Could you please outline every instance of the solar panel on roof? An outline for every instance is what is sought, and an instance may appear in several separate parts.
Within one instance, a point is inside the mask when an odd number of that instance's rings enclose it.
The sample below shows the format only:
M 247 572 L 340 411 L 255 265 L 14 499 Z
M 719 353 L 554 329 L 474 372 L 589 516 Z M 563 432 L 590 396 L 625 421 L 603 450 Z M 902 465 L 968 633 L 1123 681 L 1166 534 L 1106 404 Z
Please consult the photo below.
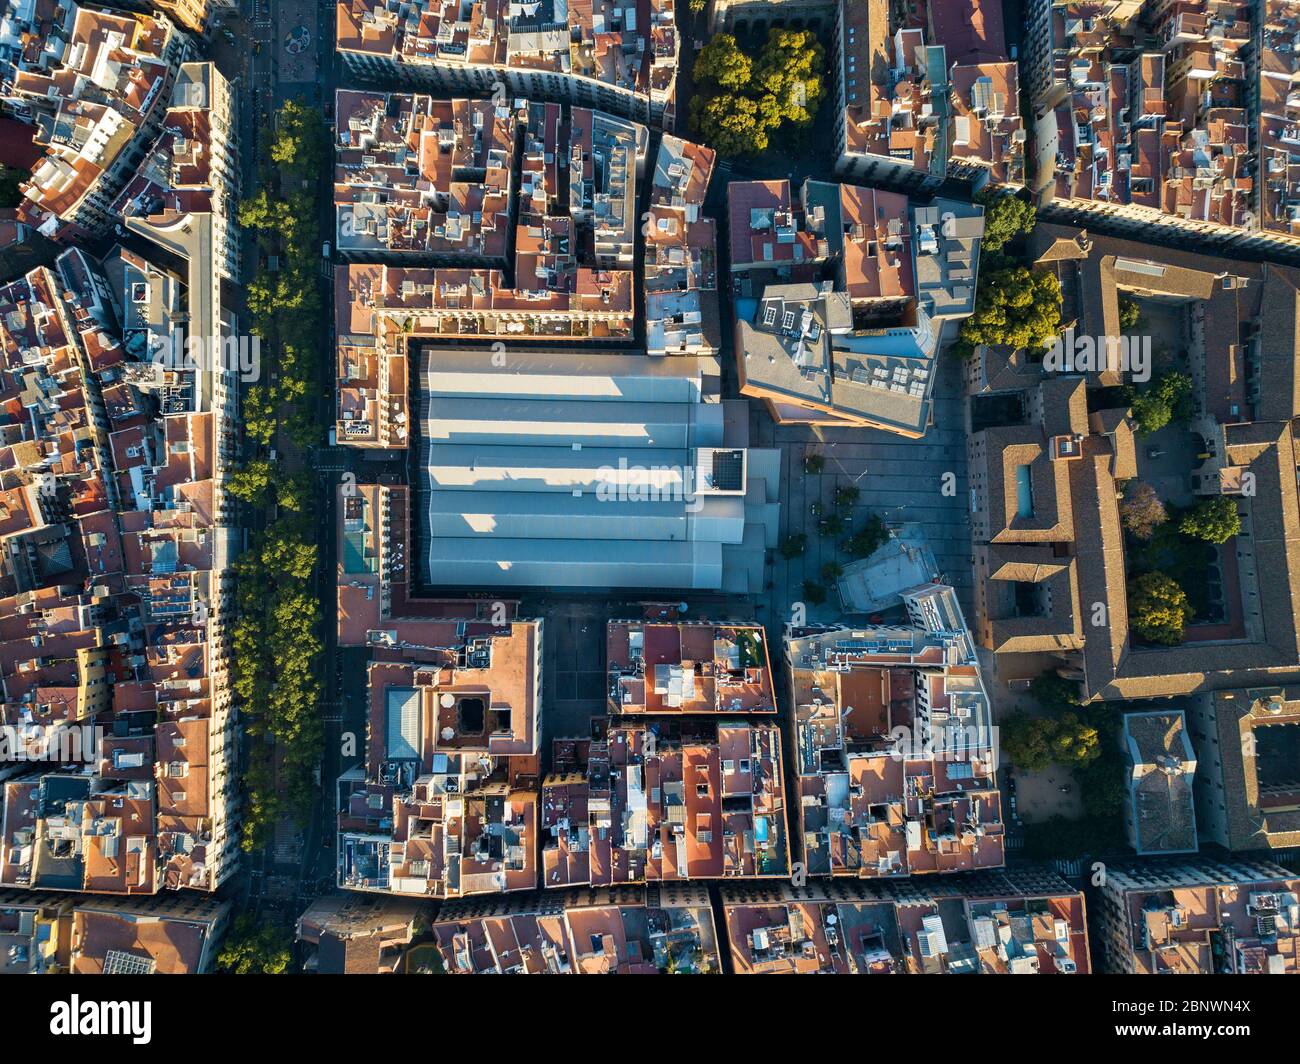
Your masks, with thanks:
M 153 958 L 140 956 L 123 951 L 110 949 L 105 956 L 103 973 L 107 975 L 131 975 L 154 974 L 156 970 L 156 963 Z
M 711 482 L 716 489 L 726 491 L 739 491 L 743 486 L 743 478 L 744 456 L 742 451 L 715 451 L 712 456 L 712 469 Z

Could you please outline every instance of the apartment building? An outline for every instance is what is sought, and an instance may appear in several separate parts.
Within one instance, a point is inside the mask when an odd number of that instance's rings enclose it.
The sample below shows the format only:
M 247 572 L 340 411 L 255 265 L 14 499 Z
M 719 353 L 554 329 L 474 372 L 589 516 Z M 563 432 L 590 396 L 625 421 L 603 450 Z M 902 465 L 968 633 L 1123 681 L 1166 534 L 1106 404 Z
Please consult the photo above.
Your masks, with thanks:
M 241 282 L 241 240 L 236 218 L 240 193 L 240 162 L 235 124 L 236 102 L 233 88 L 212 62 L 181 63 L 160 134 L 137 174 L 129 181 L 112 207 L 128 227 L 191 263 L 187 282 L 213 291 L 211 306 L 220 307 L 220 281 Z M 173 231 L 184 220 L 191 232 L 177 235 Z
M 235 0 L 158 0 L 155 6 L 170 17 L 177 24 L 199 36 L 210 36 L 218 20 L 230 13 L 239 10 Z
M 1019 111 L 1018 64 L 1007 55 L 1000 5 L 984 0 L 957 5 L 936 0 L 909 8 L 905 15 L 885 0 L 840 0 L 835 10 L 835 53 L 837 173 L 844 177 L 912 189 L 936 188 L 948 177 L 966 180 L 978 188 L 988 183 L 1016 187 L 1023 185 L 1026 135 Z
M 1300 737 L 1300 699 L 1292 686 L 1230 689 L 1201 693 L 1187 700 L 1187 723 L 1197 756 L 1196 815 L 1201 839 L 1234 851 L 1287 849 L 1300 844 L 1300 762 L 1296 745 Z
M 733 274 L 744 274 L 757 269 L 773 271 L 780 278 L 789 279 L 796 269 L 810 268 L 830 258 L 830 247 L 825 233 L 812 231 L 803 202 L 794 200 L 789 180 L 757 180 L 729 183 L 727 191 L 730 269 Z
M 1038 203 L 1054 219 L 1098 226 L 1137 239 L 1153 225 L 1174 238 L 1193 236 L 1201 243 L 1293 255 L 1296 249 L 1294 166 L 1296 147 L 1290 90 L 1296 65 L 1294 39 L 1300 24 L 1300 8 L 1286 0 L 1197 0 L 1153 3 L 1035 0 L 1028 7 L 1023 68 L 1033 109 Z
M 1214 237 L 1226 229 L 1253 229 L 1256 220 L 1251 212 L 1254 166 L 1248 154 L 1245 65 L 1239 54 L 1250 40 L 1245 3 L 1214 12 L 1213 27 L 1184 5 L 1169 5 L 1150 27 L 1160 50 L 1143 51 L 1144 34 L 1132 24 L 1091 13 L 1097 5 L 1040 3 L 1031 13 L 1042 58 L 1030 56 L 1031 95 L 1043 116 L 1035 129 L 1040 175 L 1039 202 L 1102 212 L 1113 224 L 1138 226 L 1160 214 L 1177 218 L 1182 227 Z
M 351 258 L 446 266 L 515 268 L 518 300 L 572 292 L 572 276 L 580 260 L 590 272 L 632 267 L 636 230 L 637 182 L 644 172 L 648 135 L 647 127 L 585 108 L 551 103 L 505 102 L 338 90 L 335 178 L 336 236 L 339 252 Z
M 644 299 L 647 355 L 712 355 L 720 350 L 722 339 L 718 294 L 718 271 L 716 221 L 701 214 L 717 154 L 711 149 L 666 134 L 662 135 L 650 187 L 650 210 L 644 225 Z
M 228 686 L 225 618 L 230 605 L 215 475 L 218 466 L 214 414 L 201 408 L 193 374 L 164 394 L 137 386 L 132 371 L 141 368 L 122 343 L 111 286 L 80 250 L 69 250 L 50 269 L 35 270 L 0 293 L 8 364 L 1 387 L 16 414 L 5 446 L 15 455 L 5 496 L 7 514 L 0 614 L 10 619 L 5 630 L 4 723 L 31 753 L 43 745 L 46 755 L 10 760 L 4 767 L 0 885 L 141 896 L 183 887 L 213 891 L 235 867 L 234 711 Z M 69 728 L 94 737 L 78 751 L 59 744 L 51 756 L 47 742 Z
M 171 895 L 144 900 L 100 899 L 80 903 L 68 895 L 32 893 L 0 890 L 0 974 L 204 974 L 212 972 L 229 920 L 231 904 L 208 898 Z
M 590 230 L 594 261 L 597 267 L 607 269 L 633 267 L 637 228 L 637 179 L 644 174 L 648 139 L 647 128 L 589 109 L 576 107 L 571 109 L 569 123 L 569 171 L 570 215 L 578 227 Z M 545 115 L 547 108 L 540 108 L 535 113 Z
M 1053 872 L 1021 868 L 1012 871 L 957 874 L 918 882 L 848 883 L 834 880 L 806 886 L 753 884 L 724 886 L 722 904 L 735 974 L 1088 974 L 1092 972 L 1084 897 Z
M 185 278 L 118 247 L 100 265 L 76 249 L 6 289 L 14 307 L 5 316 L 5 395 L 30 417 L 5 440 L 23 455 L 11 485 L 4 584 L 11 666 L 5 669 L 5 724 L 29 740 L 77 727 L 95 737 L 78 756 L 6 764 L 0 882 L 12 886 L 139 896 L 180 888 L 214 891 L 235 869 L 235 709 L 230 689 L 226 623 L 233 608 L 230 567 L 239 544 L 224 479 L 238 443 L 238 370 L 218 358 L 233 327 L 221 307 L 221 280 L 239 280 L 239 241 L 233 225 L 239 178 L 230 89 L 210 63 L 178 61 L 188 46 L 169 22 L 71 9 L 72 43 L 65 55 L 25 53 L 14 81 L 18 91 L 34 91 L 41 78 L 75 121 L 112 122 L 126 113 L 123 138 L 98 170 L 82 166 L 79 193 L 101 210 L 100 229 L 114 218 L 186 262 Z M 69 124 L 31 176 L 37 189 L 85 140 Z M 90 232 L 83 206 L 71 199 L 48 217 L 70 227 L 47 233 L 61 239 Z
M 543 779 L 541 811 L 543 887 L 554 888 L 584 884 L 600 887 L 719 878 L 778 878 L 788 875 L 790 867 L 780 735 L 777 725 L 737 720 L 659 720 L 652 724 L 621 717 L 594 721 L 591 739 L 556 740 L 551 772 Z
M 1254 47 L 1249 51 L 1247 62 L 1253 103 L 1251 132 L 1257 151 L 1257 195 L 1254 201 L 1257 224 L 1263 231 L 1293 238 L 1300 234 L 1300 100 L 1293 87 L 1300 68 L 1296 39 L 1300 32 L 1300 4 L 1290 0 L 1264 0 L 1252 6 Z
M 444 904 L 432 930 L 445 972 L 453 974 L 703 974 L 720 972 L 721 964 L 709 895 L 703 886 L 674 883 L 649 887 L 623 887 L 544 892 L 501 899 L 475 899 Z
M 929 583 L 902 592 L 910 624 L 862 628 L 818 627 L 790 629 L 785 642 L 793 708 L 789 746 L 800 805 L 797 830 L 808 874 L 871 879 L 995 868 L 1006 863 L 1000 792 L 996 783 L 997 755 L 988 700 L 974 646 L 951 587 Z
M 427 95 L 393 94 L 341 89 L 335 93 L 336 130 L 335 193 L 337 247 L 343 255 L 392 258 L 419 255 L 443 265 L 504 265 L 507 259 L 517 115 L 510 107 L 487 100 L 435 99 Z
M 631 621 L 609 621 L 606 630 L 606 664 L 609 676 L 608 702 L 610 715 L 627 714 L 776 713 L 776 705 L 765 630 L 757 625 L 726 625 L 703 622 L 662 623 Z
M 651 0 L 647 5 L 600 0 L 573 4 L 549 0 L 523 5 L 500 0 L 412 0 L 339 0 L 336 7 L 336 47 L 349 71 L 358 76 L 416 83 L 441 93 L 488 92 L 503 100 L 507 94 L 591 107 L 664 128 L 672 128 L 675 112 L 675 82 L 680 46 L 675 19 L 675 0 Z
M 66 917 L 74 903 L 68 895 L 40 894 L 23 891 L 0 891 L 0 975 L 53 974 L 64 970 L 58 953 L 66 933 Z
M 133 14 L 71 4 L 59 6 L 32 3 L 9 6 L 0 22 L 0 69 L 3 73 L 0 107 L 5 114 L 36 126 L 36 143 L 44 152 L 20 190 L 19 220 L 51 239 L 68 244 L 104 234 L 116 220 L 112 206 L 122 188 L 138 170 L 157 139 L 171 100 L 181 65 L 193 56 L 193 41 L 164 16 Z
M 942 198 L 922 207 L 896 192 L 806 180 L 797 204 L 791 204 L 787 181 L 732 183 L 729 188 L 732 270 L 745 278 L 735 303 L 737 367 L 741 394 L 762 400 L 777 423 L 880 428 L 914 439 L 923 436 L 931 421 L 936 360 L 949 323 L 957 323 L 974 311 L 979 247 L 983 232 L 983 207 Z
M 907 969 L 896 909 L 892 901 L 873 894 L 849 895 L 832 882 L 828 891 L 819 884 L 798 889 L 789 884 L 734 887 L 723 887 L 723 909 L 733 971 L 741 975 L 770 974 L 900 974 Z
M 1204 447 L 1189 458 L 1192 499 L 1226 496 L 1236 502 L 1243 532 L 1218 550 L 1213 563 L 1224 588 L 1218 607 L 1192 619 L 1178 646 L 1155 646 L 1130 639 L 1124 537 L 1118 507 L 1120 481 L 1155 476 L 1124 409 L 1090 409 L 1089 395 L 1128 379 L 1132 367 L 1120 354 L 1068 363 L 1060 373 L 1020 354 L 982 349 L 967 366 L 970 419 L 968 447 L 975 563 L 976 639 L 997 654 L 1000 675 L 1021 678 L 1015 655 L 1047 652 L 1063 674 L 1079 680 L 1088 699 L 1151 698 L 1286 682 L 1300 654 L 1291 584 L 1297 571 L 1289 533 L 1298 517 L 1291 422 L 1296 410 L 1294 347 L 1297 279 L 1287 266 L 1241 262 L 1225 273 L 1223 260 L 1040 223 L 1030 243 L 1038 266 L 1056 272 L 1067 298 L 1062 317 L 1077 322 L 1062 343 L 1077 349 L 1077 337 L 1119 337 L 1118 293 L 1168 309 L 1167 342 L 1186 347 L 1194 412 L 1189 427 Z
M 340 888 L 429 897 L 445 897 L 532 889 L 537 885 L 538 765 L 536 754 L 540 718 L 541 622 L 513 622 L 503 625 L 466 619 L 408 617 L 391 620 L 388 633 L 374 633 L 367 678 L 368 740 L 364 763 L 345 772 L 338 781 Z
M 1294 974 L 1300 970 L 1300 881 L 1281 868 L 1263 861 L 1188 859 L 1122 866 L 1108 865 L 1101 888 L 1101 929 L 1108 971 L 1129 974 Z

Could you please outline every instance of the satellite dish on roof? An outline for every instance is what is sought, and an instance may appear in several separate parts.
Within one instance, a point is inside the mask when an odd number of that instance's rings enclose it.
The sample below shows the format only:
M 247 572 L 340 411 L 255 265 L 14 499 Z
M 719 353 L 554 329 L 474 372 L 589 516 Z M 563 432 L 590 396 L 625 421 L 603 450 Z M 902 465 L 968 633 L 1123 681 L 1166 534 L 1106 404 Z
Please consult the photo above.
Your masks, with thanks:
M 440 697 L 440 705 L 444 708 L 449 708 L 455 705 L 455 696 L 449 692 L 444 692 Z
M 451 741 L 454 737 L 455 733 L 454 729 L 449 726 L 443 728 L 440 734 L 443 741 Z

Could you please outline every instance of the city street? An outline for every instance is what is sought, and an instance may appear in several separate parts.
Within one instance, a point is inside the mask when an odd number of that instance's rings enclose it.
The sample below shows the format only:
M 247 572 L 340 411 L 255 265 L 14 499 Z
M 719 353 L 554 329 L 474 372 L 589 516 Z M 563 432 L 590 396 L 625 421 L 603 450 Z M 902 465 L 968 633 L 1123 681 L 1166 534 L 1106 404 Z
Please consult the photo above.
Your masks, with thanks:
M 344 733 L 353 733 L 357 751 L 364 750 L 364 665 L 361 657 L 347 673 L 340 671 L 334 637 L 335 600 L 334 589 L 333 497 L 339 473 L 331 470 L 322 475 L 318 585 L 324 622 L 324 669 L 321 712 L 325 731 L 325 760 L 321 767 L 322 801 L 305 827 L 289 817 L 276 826 L 274 841 L 250 863 L 239 886 L 254 913 L 266 903 L 292 918 L 320 888 L 333 882 L 334 781 L 345 766 L 341 754 Z M 271 0 L 248 0 L 213 33 L 210 49 L 214 61 L 231 82 L 236 93 L 244 195 L 251 195 L 259 186 L 259 163 L 277 106 L 297 97 L 313 107 L 332 94 L 336 78 L 331 5 L 305 0 L 273 4 Z M 321 359 L 321 376 L 315 394 L 321 424 L 332 421 L 333 360 L 328 354 Z M 243 270 L 245 283 L 256 274 L 260 252 L 253 232 L 245 234 Z M 275 443 L 289 470 L 311 460 L 281 435 Z M 333 206 L 323 195 L 320 219 L 323 233 L 333 231 Z M 345 693 L 339 687 L 344 674 L 360 681 Z M 324 350 L 328 336 L 328 314 L 322 324 Z M 262 372 L 274 372 L 275 351 L 268 351 L 272 363 Z

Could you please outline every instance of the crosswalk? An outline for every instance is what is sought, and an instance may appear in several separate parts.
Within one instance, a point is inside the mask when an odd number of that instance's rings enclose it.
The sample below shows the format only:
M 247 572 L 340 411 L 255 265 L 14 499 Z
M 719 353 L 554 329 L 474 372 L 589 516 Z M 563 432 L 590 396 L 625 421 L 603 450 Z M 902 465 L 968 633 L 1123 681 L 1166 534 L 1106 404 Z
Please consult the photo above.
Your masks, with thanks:
M 1076 879 L 1082 877 L 1084 873 L 1085 861 L 1081 858 L 1076 859 L 1062 860 L 1057 860 L 1053 862 L 1055 869 L 1066 879 Z

